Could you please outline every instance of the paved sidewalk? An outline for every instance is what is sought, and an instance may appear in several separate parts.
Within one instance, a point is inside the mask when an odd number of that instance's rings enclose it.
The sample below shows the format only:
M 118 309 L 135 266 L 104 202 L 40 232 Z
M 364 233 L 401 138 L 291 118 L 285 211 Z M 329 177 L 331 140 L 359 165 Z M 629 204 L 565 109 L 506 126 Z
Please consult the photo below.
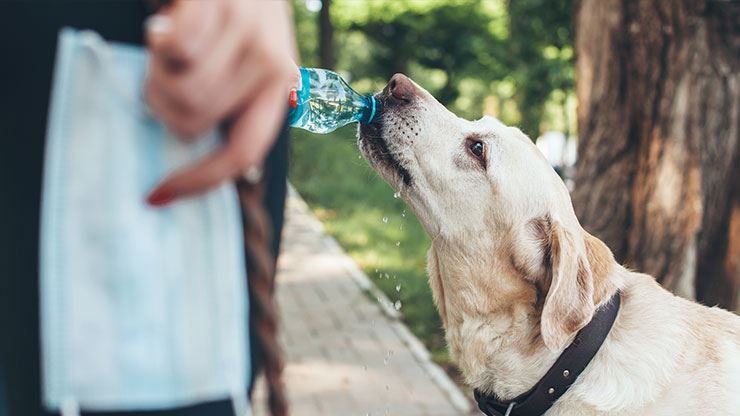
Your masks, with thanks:
M 279 264 L 277 293 L 282 313 L 282 335 L 287 357 L 285 376 L 293 416 L 367 416 L 453 416 L 470 414 L 470 403 L 440 368 L 431 362 L 427 351 L 397 318 L 398 314 L 385 298 L 334 241 L 323 232 L 323 227 L 296 193 L 291 191 L 288 201 L 283 250 Z M 255 416 L 268 415 L 264 408 L 264 386 L 259 385 L 255 394 Z

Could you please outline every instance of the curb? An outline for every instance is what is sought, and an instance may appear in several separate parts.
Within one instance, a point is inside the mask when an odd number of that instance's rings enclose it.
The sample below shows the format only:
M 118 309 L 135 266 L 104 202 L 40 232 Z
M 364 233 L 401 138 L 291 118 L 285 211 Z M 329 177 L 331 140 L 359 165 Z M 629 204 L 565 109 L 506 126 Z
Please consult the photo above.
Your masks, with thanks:
M 394 308 L 393 304 L 389 299 L 370 279 L 344 250 L 335 239 L 327 234 L 322 223 L 312 214 L 312 227 L 324 234 L 324 243 L 328 249 L 341 254 L 339 261 L 362 291 L 366 292 L 376 299 L 379 307 L 384 315 L 389 319 L 392 329 L 409 349 L 414 357 L 428 375 L 446 395 L 455 408 L 464 414 L 471 414 L 472 408 L 471 403 L 460 389 L 441 367 L 432 361 L 430 353 L 423 344 L 408 328 L 401 320 L 402 314 Z M 305 201 L 289 182 L 288 187 L 288 194 L 296 199 L 308 212 L 312 212 Z

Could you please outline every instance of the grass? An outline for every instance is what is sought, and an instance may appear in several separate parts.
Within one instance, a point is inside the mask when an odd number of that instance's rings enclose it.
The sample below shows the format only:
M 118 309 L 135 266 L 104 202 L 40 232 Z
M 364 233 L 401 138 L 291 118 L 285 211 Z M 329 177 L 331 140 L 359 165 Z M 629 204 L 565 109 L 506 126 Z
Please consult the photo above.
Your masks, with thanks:
M 290 180 L 325 226 L 327 230 L 353 258 L 373 281 L 394 302 L 399 299 L 404 320 L 414 334 L 420 338 L 432 352 L 435 360 L 444 364 L 447 360 L 440 320 L 433 303 L 425 272 L 426 256 L 429 240 L 418 221 L 402 200 L 394 198 L 394 192 L 369 166 L 360 155 L 355 143 L 356 127 L 349 126 L 326 135 L 315 135 L 299 129 L 293 129 Z

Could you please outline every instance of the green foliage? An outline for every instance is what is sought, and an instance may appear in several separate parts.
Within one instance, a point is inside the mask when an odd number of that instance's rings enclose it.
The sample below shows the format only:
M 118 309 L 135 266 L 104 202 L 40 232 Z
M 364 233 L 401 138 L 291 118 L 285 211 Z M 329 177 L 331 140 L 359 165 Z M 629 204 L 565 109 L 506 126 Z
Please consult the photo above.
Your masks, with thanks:
M 303 0 L 295 0 L 293 10 L 295 25 L 294 27 L 300 59 L 300 65 L 310 67 L 314 66 L 318 64 L 318 29 L 316 13 L 311 12 L 306 8 Z
M 508 9 L 510 18 L 508 46 L 511 54 L 510 71 L 516 87 L 515 99 L 522 114 L 519 124 L 523 131 L 531 135 L 539 133 L 546 103 L 553 91 L 572 91 L 574 83 L 573 62 L 574 58 L 573 45 L 573 34 L 571 22 L 572 0 L 508 0 Z M 565 106 L 566 95 L 560 103 Z
M 387 0 L 334 0 L 332 7 L 332 20 L 336 28 L 338 69 L 366 92 L 380 89 L 391 75 L 397 72 L 408 74 L 454 111 L 467 118 L 476 118 L 485 113 L 495 115 L 507 123 L 518 125 L 535 139 L 545 127 L 562 126 L 569 131 L 575 118 L 569 102 L 573 94 L 573 38 L 571 24 L 572 0 L 431 0 L 409 1 Z M 308 11 L 303 0 L 294 0 L 299 46 L 304 65 L 316 63 L 316 14 Z M 551 111 L 554 105 L 562 107 L 564 111 Z
M 361 76 L 380 76 L 386 79 L 397 72 L 409 73 L 413 63 L 426 70 L 439 70 L 445 76 L 442 86 L 434 91 L 437 98 L 444 104 L 451 104 L 459 95 L 458 83 L 461 78 L 472 77 L 490 80 L 490 75 L 495 72 L 502 72 L 501 60 L 493 54 L 502 48 L 493 46 L 501 41 L 488 29 L 492 18 L 481 11 L 481 0 L 456 1 L 451 4 L 440 2 L 393 2 L 395 15 L 391 21 L 385 13 L 365 15 L 363 20 L 348 23 L 347 30 L 362 32 L 370 42 L 372 54 L 369 62 L 365 62 L 352 72 Z M 368 8 L 377 7 L 378 2 L 370 2 Z M 417 7 L 400 8 L 405 4 Z

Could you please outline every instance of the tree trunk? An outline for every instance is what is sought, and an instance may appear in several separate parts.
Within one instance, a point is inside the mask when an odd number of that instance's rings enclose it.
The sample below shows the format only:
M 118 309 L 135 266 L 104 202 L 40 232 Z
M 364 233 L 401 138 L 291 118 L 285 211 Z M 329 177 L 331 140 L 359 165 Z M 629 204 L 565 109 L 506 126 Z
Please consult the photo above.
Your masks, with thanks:
M 322 6 L 319 13 L 319 59 L 320 67 L 330 69 L 334 69 L 336 63 L 334 54 L 335 50 L 334 45 L 334 27 L 331 20 L 331 0 L 322 0 Z
M 740 307 L 740 138 L 740 1 L 656 0 L 582 0 L 576 4 L 576 89 L 578 100 L 579 154 L 573 201 L 583 226 L 610 246 L 619 261 L 634 269 L 651 274 L 668 289 L 710 305 L 718 304 L 734 311 Z

